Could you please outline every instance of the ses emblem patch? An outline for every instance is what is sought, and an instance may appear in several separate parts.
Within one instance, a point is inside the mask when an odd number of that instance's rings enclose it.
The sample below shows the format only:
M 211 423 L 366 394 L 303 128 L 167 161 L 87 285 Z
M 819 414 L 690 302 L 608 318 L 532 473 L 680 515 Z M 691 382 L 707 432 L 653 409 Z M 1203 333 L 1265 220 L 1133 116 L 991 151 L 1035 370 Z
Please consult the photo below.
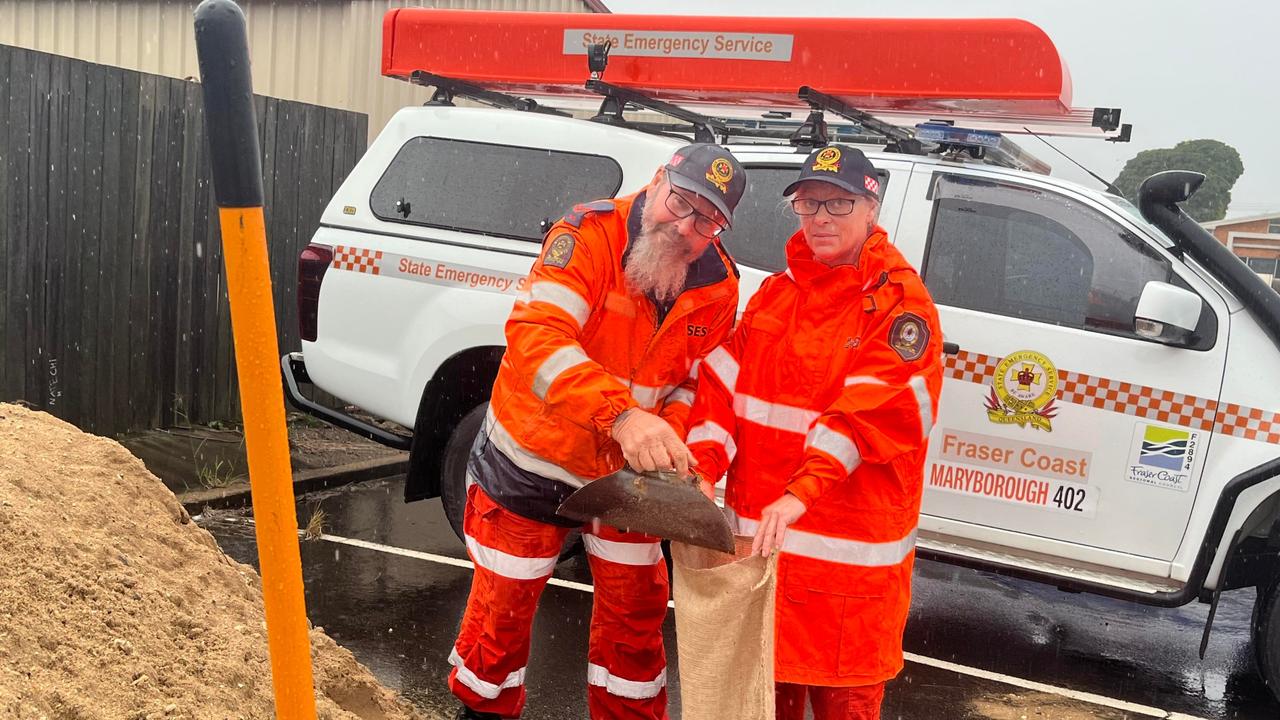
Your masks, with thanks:
M 543 258 L 543 265 L 564 269 L 570 261 L 575 247 L 575 238 L 570 234 L 566 233 L 558 236 L 552 240 Z
M 930 337 L 930 331 L 924 319 L 913 313 L 907 312 L 896 318 L 890 327 L 889 336 L 889 344 L 905 362 L 911 362 L 920 358 L 924 353 L 928 345 Z

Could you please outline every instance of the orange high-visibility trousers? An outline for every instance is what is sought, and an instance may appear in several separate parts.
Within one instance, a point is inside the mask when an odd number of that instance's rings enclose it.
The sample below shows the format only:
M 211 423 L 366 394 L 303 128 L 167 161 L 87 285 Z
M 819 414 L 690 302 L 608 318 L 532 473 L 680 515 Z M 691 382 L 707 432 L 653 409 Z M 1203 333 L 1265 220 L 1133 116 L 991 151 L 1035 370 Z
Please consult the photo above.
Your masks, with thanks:
M 556 564 L 569 529 L 527 519 L 498 505 L 476 484 L 469 487 L 464 526 L 467 548 L 475 566 L 472 589 L 455 646 L 450 656 L 449 690 L 471 709 L 518 718 L 526 701 L 524 681 L 530 647 L 531 627 L 538 600 Z M 587 670 L 589 712 L 592 719 L 666 719 L 666 658 L 662 632 L 669 596 L 669 579 L 658 539 L 603 526 L 584 529 L 583 539 L 595 587 Z
M 872 685 L 833 687 L 813 686 L 785 683 L 777 683 L 775 687 L 776 709 L 776 720 L 804 720 L 806 695 L 812 705 L 814 720 L 879 720 L 885 682 Z

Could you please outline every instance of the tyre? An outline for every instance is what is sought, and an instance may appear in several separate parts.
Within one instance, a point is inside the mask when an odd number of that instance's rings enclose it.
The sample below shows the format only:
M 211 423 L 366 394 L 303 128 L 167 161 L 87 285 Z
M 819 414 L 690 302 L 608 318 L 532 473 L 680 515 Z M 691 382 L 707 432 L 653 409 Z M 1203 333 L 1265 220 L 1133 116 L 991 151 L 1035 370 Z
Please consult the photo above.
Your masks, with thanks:
M 441 471 L 440 495 L 443 509 L 451 527 L 460 540 L 464 540 L 463 525 L 466 503 L 466 466 L 473 443 L 483 424 L 488 406 L 487 402 L 474 408 L 465 414 L 455 427 L 445 447 Z M 575 530 L 567 537 L 560 556 L 562 561 L 580 552 L 582 547 L 580 532 Z
M 468 457 L 473 443 L 483 424 L 488 405 L 484 403 L 467 412 L 457 424 L 446 443 L 441 471 L 440 496 L 444 512 L 453 530 L 460 540 L 464 539 L 463 530 L 463 523 L 466 501 L 466 491 L 465 474 Z
M 1252 632 L 1252 642 L 1255 658 L 1260 675 L 1275 698 L 1280 701 L 1280 577 L 1272 580 L 1268 586 L 1260 586 L 1253 615 Z

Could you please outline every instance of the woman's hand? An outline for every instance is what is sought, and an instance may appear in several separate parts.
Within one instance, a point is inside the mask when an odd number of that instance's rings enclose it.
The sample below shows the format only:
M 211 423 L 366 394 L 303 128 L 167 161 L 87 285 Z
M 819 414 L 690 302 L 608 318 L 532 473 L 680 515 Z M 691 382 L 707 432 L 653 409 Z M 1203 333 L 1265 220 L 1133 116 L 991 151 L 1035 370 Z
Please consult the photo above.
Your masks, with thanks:
M 695 473 L 700 491 L 709 499 L 713 501 L 716 499 L 715 487 L 715 483 L 704 478 L 699 474 Z
M 691 466 L 690 473 L 690 479 L 700 491 L 705 496 L 714 502 L 716 498 L 715 487 L 715 481 L 709 480 L 696 466 L 696 462 Z
M 759 553 L 762 557 L 768 557 L 775 548 L 780 549 L 788 526 L 798 520 L 808 510 L 802 501 L 790 493 L 784 493 L 782 497 L 765 507 L 762 512 L 761 523 L 753 541 L 752 555 Z

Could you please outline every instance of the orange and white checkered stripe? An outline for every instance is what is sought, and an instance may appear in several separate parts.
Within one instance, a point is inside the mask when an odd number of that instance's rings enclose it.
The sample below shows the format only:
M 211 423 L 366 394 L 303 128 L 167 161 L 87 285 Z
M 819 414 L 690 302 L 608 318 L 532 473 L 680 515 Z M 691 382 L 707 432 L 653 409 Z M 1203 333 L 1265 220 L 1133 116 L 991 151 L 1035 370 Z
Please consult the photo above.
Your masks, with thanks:
M 1280 444 L 1280 415 L 1267 412 L 1257 408 L 1247 407 L 1232 403 L 1220 403 L 1220 412 L 1215 431 L 1233 436 L 1262 441 L 1272 444 Z
M 1064 402 L 1133 416 L 1157 422 L 1280 445 L 1280 415 L 1258 409 L 1095 376 L 1059 369 L 1059 399 Z M 964 351 L 945 357 L 946 377 L 982 385 L 992 384 L 1000 358 Z
M 378 262 L 383 258 L 383 252 L 365 248 L 354 248 L 343 246 L 335 246 L 334 251 L 332 267 L 345 270 L 380 275 L 380 269 Z

